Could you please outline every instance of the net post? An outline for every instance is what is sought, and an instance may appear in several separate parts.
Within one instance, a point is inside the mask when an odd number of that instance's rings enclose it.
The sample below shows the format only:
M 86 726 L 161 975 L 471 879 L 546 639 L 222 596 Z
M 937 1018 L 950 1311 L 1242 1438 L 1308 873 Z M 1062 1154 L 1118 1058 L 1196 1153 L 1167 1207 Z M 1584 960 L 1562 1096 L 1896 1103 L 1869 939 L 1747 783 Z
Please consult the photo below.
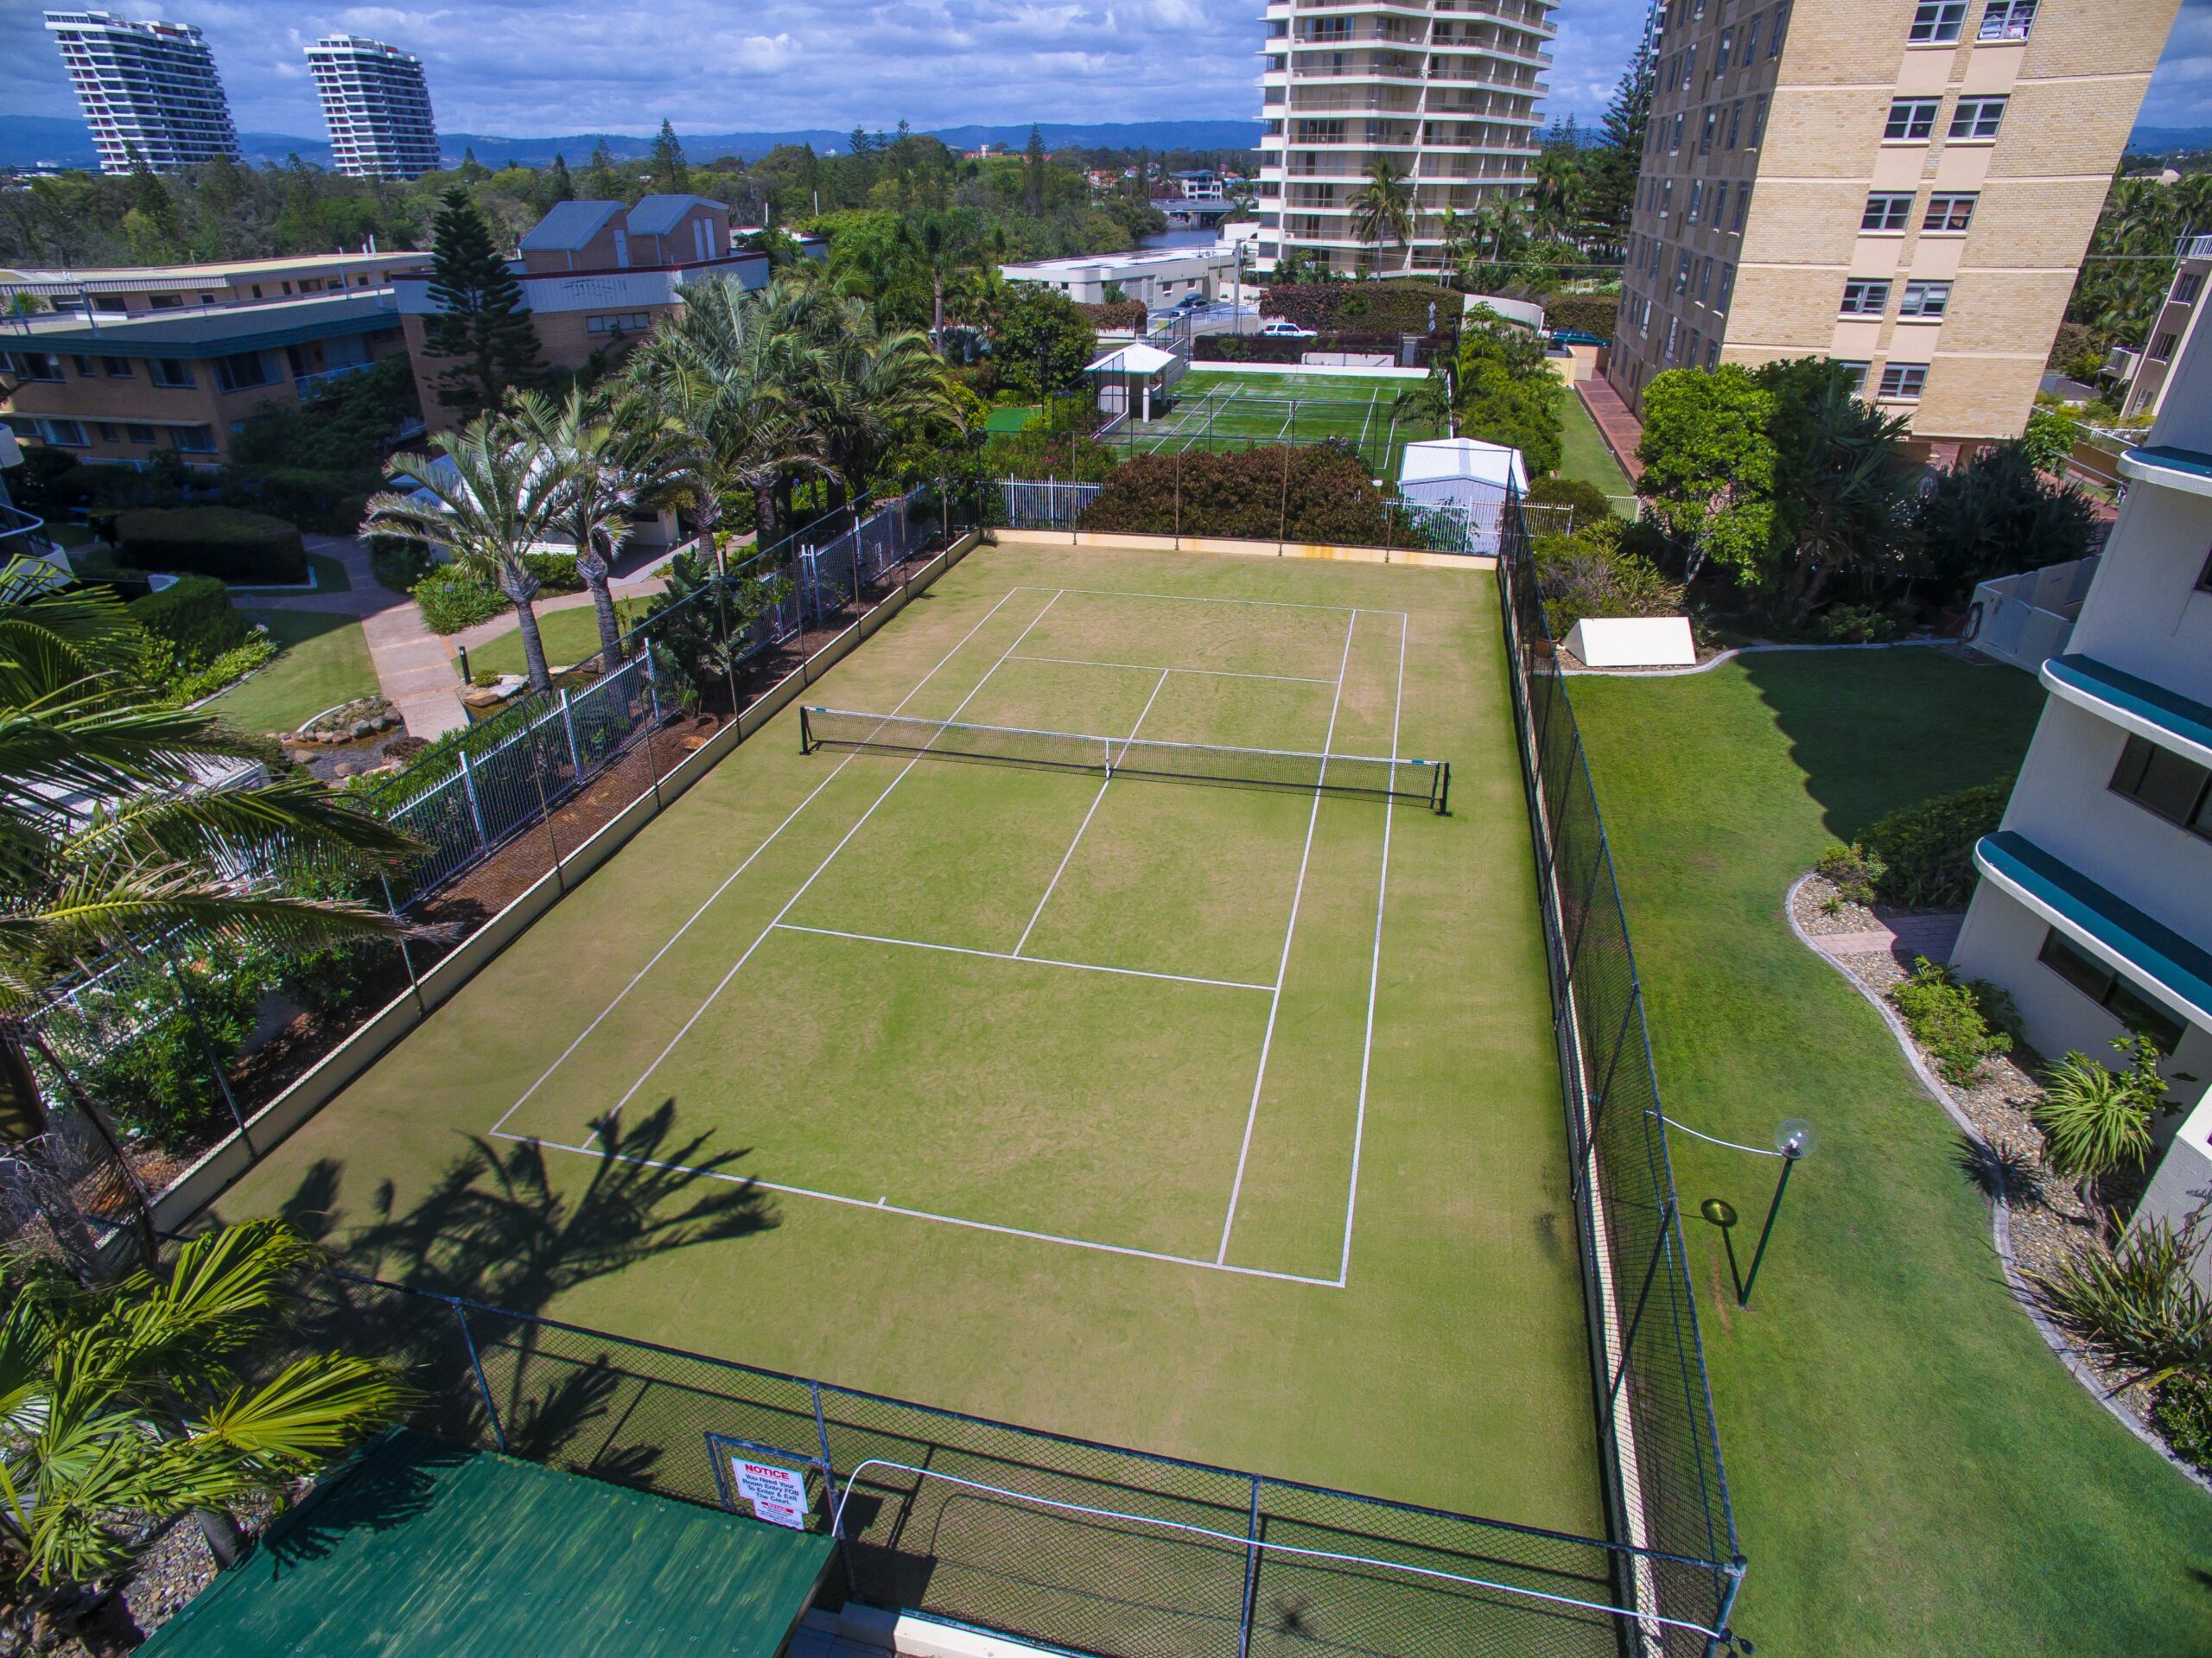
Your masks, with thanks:
M 1439 816 L 1448 816 L 1448 803 L 1451 778 L 1450 761 L 1440 762 L 1440 775 L 1434 810 Z
M 1256 1475 L 1251 1477 L 1245 1573 L 1239 1619 L 1238 1658 L 1249 1658 L 1255 1609 L 1259 1556 L 1261 1477 Z
M 799 711 L 799 722 L 802 754 L 810 754 L 814 752 L 817 746 L 813 740 L 808 709 L 803 703 Z

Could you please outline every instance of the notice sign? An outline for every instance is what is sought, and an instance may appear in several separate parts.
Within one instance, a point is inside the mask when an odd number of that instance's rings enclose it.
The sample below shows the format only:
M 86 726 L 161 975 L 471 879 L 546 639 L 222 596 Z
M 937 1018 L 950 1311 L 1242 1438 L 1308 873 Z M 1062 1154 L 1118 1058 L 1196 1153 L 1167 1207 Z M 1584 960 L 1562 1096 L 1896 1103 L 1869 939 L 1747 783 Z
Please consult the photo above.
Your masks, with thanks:
M 751 1502 L 757 1518 L 791 1528 L 804 1529 L 808 1521 L 809 1506 L 803 1472 L 751 1461 L 733 1456 L 730 1459 L 739 1496 Z

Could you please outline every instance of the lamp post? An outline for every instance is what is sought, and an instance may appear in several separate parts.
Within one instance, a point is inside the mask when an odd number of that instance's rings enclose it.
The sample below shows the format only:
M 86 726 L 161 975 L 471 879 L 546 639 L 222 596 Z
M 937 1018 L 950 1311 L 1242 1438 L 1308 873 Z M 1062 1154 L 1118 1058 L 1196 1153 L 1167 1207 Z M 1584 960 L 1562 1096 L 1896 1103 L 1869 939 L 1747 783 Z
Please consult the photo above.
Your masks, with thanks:
M 1707 1198 L 1700 1206 L 1702 1217 L 1722 1231 L 1739 1308 L 1747 1308 L 1782 1202 L 1796 1163 L 1813 1152 L 1817 1147 L 1817 1133 L 1809 1122 L 1794 1117 L 1780 1123 L 1775 1135 L 1776 1150 L 1783 1159 L 1783 1166 L 1762 1229 L 1748 1277 L 1738 1273 L 1732 1242 L 1732 1229 L 1739 1219 L 1732 1205 L 1718 1197 Z

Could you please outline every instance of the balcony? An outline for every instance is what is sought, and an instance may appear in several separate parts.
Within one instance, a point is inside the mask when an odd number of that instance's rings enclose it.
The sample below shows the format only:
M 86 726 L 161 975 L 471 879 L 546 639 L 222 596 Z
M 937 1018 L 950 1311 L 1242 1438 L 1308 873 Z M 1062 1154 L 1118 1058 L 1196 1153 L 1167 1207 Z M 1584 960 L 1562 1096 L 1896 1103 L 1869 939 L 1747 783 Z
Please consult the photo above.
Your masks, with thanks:
M 373 361 L 362 361 L 294 377 L 294 384 L 300 399 L 305 401 L 320 395 L 339 381 L 365 372 L 376 365 Z

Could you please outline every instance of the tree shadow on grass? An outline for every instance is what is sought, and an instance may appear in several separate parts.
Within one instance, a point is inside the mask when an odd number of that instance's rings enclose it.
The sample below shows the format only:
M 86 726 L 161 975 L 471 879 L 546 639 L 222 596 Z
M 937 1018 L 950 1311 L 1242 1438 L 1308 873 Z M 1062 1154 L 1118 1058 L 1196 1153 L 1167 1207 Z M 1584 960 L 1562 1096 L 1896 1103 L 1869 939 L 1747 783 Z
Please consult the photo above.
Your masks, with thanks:
M 664 1444 L 692 1435 L 674 1426 L 658 1402 L 669 1378 L 652 1351 L 537 1320 L 560 1295 L 673 1251 L 749 1236 L 778 1224 L 768 1194 L 735 1171 L 750 1149 L 710 1150 L 706 1134 L 681 1135 L 672 1098 L 651 1113 L 602 1121 L 590 1161 L 562 1157 L 588 1169 L 582 1182 L 557 1180 L 539 1143 L 473 1138 L 422 1199 L 401 1210 L 390 1182 L 378 1187 L 367 1223 L 349 1227 L 340 1201 L 343 1172 L 329 1159 L 311 1166 L 280 1212 L 305 1236 L 334 1243 L 346 1271 L 473 1305 L 467 1308 L 337 1276 L 317 1280 L 305 1334 L 348 1351 L 379 1356 L 403 1368 L 422 1397 L 415 1424 L 452 1441 L 492 1446 L 633 1483 L 652 1486 Z

